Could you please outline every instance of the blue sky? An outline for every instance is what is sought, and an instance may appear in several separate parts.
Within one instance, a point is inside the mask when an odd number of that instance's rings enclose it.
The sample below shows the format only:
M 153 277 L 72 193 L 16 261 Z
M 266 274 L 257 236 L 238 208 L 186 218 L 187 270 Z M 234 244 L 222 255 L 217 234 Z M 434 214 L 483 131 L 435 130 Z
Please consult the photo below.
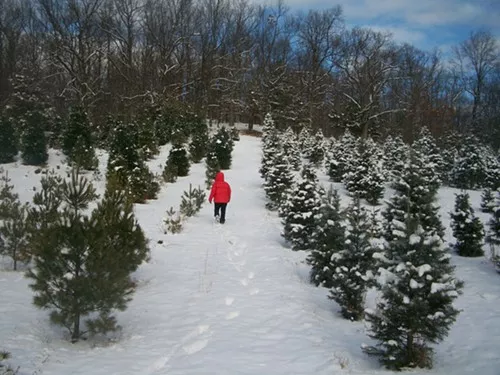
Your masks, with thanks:
M 285 3 L 293 9 L 322 9 L 337 5 L 342 5 L 344 18 L 348 26 L 368 26 L 379 31 L 391 31 L 396 42 L 408 42 L 419 48 L 427 50 L 436 47 L 440 48 L 444 55 L 448 55 L 451 46 L 467 38 L 472 30 L 483 28 L 489 29 L 500 43 L 500 0 L 305 0 L 285 0 Z

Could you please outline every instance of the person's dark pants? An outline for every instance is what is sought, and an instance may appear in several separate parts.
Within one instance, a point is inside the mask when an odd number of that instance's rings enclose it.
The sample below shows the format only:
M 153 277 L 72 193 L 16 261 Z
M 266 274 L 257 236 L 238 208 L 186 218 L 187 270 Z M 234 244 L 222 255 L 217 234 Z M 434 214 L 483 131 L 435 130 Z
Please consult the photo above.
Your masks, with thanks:
M 214 206 L 214 216 L 219 216 L 220 218 L 219 222 L 223 224 L 225 222 L 225 218 L 227 203 L 215 203 Z M 219 213 L 220 211 L 220 215 Z

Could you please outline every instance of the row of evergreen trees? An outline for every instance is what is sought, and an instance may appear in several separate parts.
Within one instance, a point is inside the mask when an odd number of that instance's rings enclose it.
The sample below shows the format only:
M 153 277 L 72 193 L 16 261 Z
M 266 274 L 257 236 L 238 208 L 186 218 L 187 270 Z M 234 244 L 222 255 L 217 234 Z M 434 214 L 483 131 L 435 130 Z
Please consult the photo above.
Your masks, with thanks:
M 294 148 L 300 152 L 303 157 L 317 167 L 325 167 L 332 182 L 344 182 L 347 191 L 353 196 L 364 198 L 371 204 L 377 204 L 383 192 L 385 183 L 391 183 L 397 179 L 401 166 L 401 161 L 407 158 L 411 149 L 417 149 L 428 158 L 428 163 L 432 164 L 438 178 L 436 183 L 464 189 L 473 189 L 490 188 L 494 190 L 500 187 L 500 156 L 490 148 L 480 143 L 474 136 L 451 133 L 439 139 L 435 139 L 427 127 L 421 128 L 414 142 L 410 145 L 404 142 L 400 135 L 388 136 L 382 143 L 376 142 L 369 138 L 364 140 L 356 137 L 347 130 L 340 138 L 325 138 L 320 129 L 313 134 L 308 127 L 304 127 L 297 136 L 290 129 L 285 132 L 288 143 L 292 143 Z
M 293 250 L 304 250 L 308 252 L 307 261 L 311 268 L 311 282 L 329 289 L 329 297 L 338 303 L 345 318 L 354 320 L 365 319 L 370 325 L 369 335 L 377 344 L 363 347 L 366 353 L 378 356 L 388 368 L 399 369 L 406 367 L 430 367 L 432 363 L 432 344 L 442 341 L 458 314 L 451 302 L 461 293 L 463 284 L 453 276 L 453 270 L 444 240 L 444 231 L 435 201 L 438 186 L 435 175 L 426 155 L 417 149 L 412 150 L 401 165 L 399 176 L 394 183 L 395 193 L 382 213 L 382 220 L 378 219 L 375 211 L 370 212 L 361 204 L 359 195 L 355 195 L 347 208 L 341 209 L 339 194 L 334 190 L 325 191 L 318 182 L 313 162 L 309 159 L 301 169 L 299 177 L 293 170 L 291 159 L 296 157 L 280 148 L 278 152 L 269 152 L 270 146 L 280 134 L 272 127 L 272 119 L 268 116 L 263 138 L 263 157 L 261 170 L 270 208 L 276 209 L 283 220 L 283 235 Z M 364 300 L 367 289 L 375 287 L 381 296 L 375 309 L 366 309 Z M 280 181 L 273 188 L 273 181 Z

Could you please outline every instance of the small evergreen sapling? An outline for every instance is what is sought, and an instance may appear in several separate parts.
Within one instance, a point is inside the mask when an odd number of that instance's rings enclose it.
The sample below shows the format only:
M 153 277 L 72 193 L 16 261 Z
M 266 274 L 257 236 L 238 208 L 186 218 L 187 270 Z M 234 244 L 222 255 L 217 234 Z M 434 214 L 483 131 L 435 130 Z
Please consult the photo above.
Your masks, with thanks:
M 122 191 L 108 191 L 89 216 L 83 214 L 97 197 L 93 186 L 74 170 L 69 182 L 47 176 L 42 179 L 42 190 L 34 195 L 34 205 L 30 211 L 30 221 L 33 226 L 29 245 L 32 250 L 34 267 L 27 272 L 26 276 L 32 280 L 30 286 L 35 293 L 34 303 L 37 307 L 52 310 L 50 317 L 53 323 L 64 326 L 70 333 L 72 342 L 76 342 L 88 332 L 92 334 L 104 333 L 118 329 L 115 318 L 111 314 L 113 310 L 124 310 L 136 286 L 130 276 L 144 260 L 148 260 L 149 250 L 144 233 L 136 221 L 133 212 L 133 208 Z M 85 323 L 86 331 L 81 320 L 88 317 Z
M 300 152 L 300 148 L 299 146 L 297 136 L 290 126 L 287 130 L 280 135 L 282 148 L 286 156 L 291 167 L 296 171 L 300 170 L 302 163 Z
M 8 365 L 3 362 L 9 359 L 10 359 L 11 355 L 9 352 L 5 351 L 0 351 L 0 375 L 14 375 L 18 374 L 19 367 L 15 370 L 10 366 Z
M 332 274 L 331 279 L 331 288 L 329 297 L 339 304 L 341 308 L 341 313 L 344 318 L 351 320 L 361 320 L 364 316 L 364 306 L 366 291 L 370 285 L 370 281 L 375 271 L 375 262 L 373 258 L 374 250 L 369 234 L 372 224 L 367 210 L 360 205 L 359 199 L 354 199 L 345 212 L 347 221 L 347 225 L 345 235 L 345 240 L 340 250 L 332 254 L 331 259 L 330 266 Z
M 174 234 L 179 233 L 181 232 L 183 228 L 182 224 L 183 218 L 180 211 L 179 212 L 175 211 L 173 207 L 169 207 L 171 208 L 166 212 L 166 216 L 164 217 L 163 221 L 165 225 L 164 233 L 166 234 L 169 233 Z
M 225 127 L 220 127 L 216 134 L 211 138 L 209 146 L 209 151 L 212 151 L 217 156 L 221 169 L 225 170 L 231 168 L 232 158 L 232 153 L 234 146 L 234 142 L 231 137 L 231 136 Z
M 453 247 L 460 256 L 475 257 L 482 256 L 484 253 L 482 247 L 484 235 L 484 231 L 483 226 L 479 218 L 474 215 L 474 211 L 470 204 L 468 193 L 464 192 L 456 195 L 454 212 L 450 213 L 451 221 L 451 225 L 456 242 Z
M 18 195 L 13 192 L 13 185 L 9 184 L 10 180 L 6 174 L 1 178 L 2 187 L 0 190 L 0 254 L 9 256 L 13 262 L 13 268 L 15 272 L 18 268 L 18 262 L 28 262 L 30 259 L 28 248 L 28 228 L 27 215 L 29 205 L 20 203 Z
M 189 190 L 183 192 L 182 198 L 180 206 L 180 211 L 183 216 L 188 217 L 193 216 L 199 212 L 206 198 L 206 194 L 204 190 L 200 187 L 193 189 L 191 183 L 189 186 Z
M 332 267 L 332 256 L 343 249 L 345 240 L 345 232 L 344 217 L 340 207 L 340 198 L 337 191 L 330 187 L 320 206 L 318 215 L 316 215 L 316 224 L 313 232 L 311 236 L 312 247 L 311 252 L 306 259 L 307 263 L 311 266 L 310 279 L 314 285 L 328 288 L 332 288 L 332 275 L 334 271 Z
M 285 239 L 291 243 L 291 247 L 293 251 L 304 250 L 311 250 L 312 246 L 311 241 L 313 232 L 316 225 L 316 221 L 315 217 L 318 213 L 321 205 L 321 201 L 322 193 L 318 186 L 318 182 L 311 165 L 305 165 L 302 170 L 300 179 L 294 187 L 289 196 L 290 199 L 284 203 L 286 214 L 283 221 L 284 227 L 282 235 Z
M 10 163 L 14 161 L 18 153 L 18 142 L 17 137 L 14 126 L 11 120 L 6 117 L 0 114 L 0 163 Z

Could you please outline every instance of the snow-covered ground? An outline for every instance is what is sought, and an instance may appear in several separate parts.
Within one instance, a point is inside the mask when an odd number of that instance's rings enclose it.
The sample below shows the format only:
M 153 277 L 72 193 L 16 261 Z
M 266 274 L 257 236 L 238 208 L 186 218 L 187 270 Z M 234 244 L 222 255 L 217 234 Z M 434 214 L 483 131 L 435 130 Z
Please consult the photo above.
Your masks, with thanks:
M 95 340 L 71 344 L 65 340 L 61 330 L 50 325 L 47 312 L 36 309 L 31 303 L 32 293 L 22 272 L 0 271 L 0 349 L 12 352 L 11 365 L 20 367 L 19 374 L 84 375 L 236 374 L 269 375 L 316 374 L 387 374 L 375 359 L 362 354 L 360 344 L 369 342 L 362 322 L 349 322 L 339 316 L 337 304 L 326 298 L 327 292 L 308 283 L 308 268 L 303 262 L 305 255 L 286 249 L 280 236 L 281 227 L 279 218 L 264 208 L 265 199 L 258 171 L 260 162 L 260 138 L 242 136 L 233 153 L 233 168 L 224 173 L 233 190 L 233 198 L 228 208 L 226 225 L 213 223 L 212 207 L 207 203 L 198 215 L 188 220 L 181 234 L 165 235 L 161 226 L 165 211 L 170 207 L 178 208 L 182 193 L 192 183 L 194 187 L 204 183 L 204 164 L 192 165 L 189 177 L 180 178 L 175 184 L 164 184 L 158 199 L 136 207 L 137 217 L 151 241 L 152 260 L 138 269 L 139 287 L 127 310 L 116 315 L 124 330 L 111 341 Z M 498 375 L 500 370 L 500 277 L 485 258 L 467 259 L 454 256 L 458 276 L 465 281 L 464 293 L 456 303 L 462 311 L 448 338 L 436 348 L 434 370 L 412 370 L 412 374 L 460 375 L 465 374 Z M 29 201 L 40 177 L 32 167 L 10 165 L 5 166 L 22 199 Z M 440 192 L 443 220 L 447 226 L 456 190 L 443 187 Z M 159 173 L 168 153 L 168 145 L 159 157 L 148 164 Z M 475 210 L 479 211 L 480 192 L 471 192 Z M 62 157 L 51 151 L 50 164 L 58 163 Z M 104 190 L 104 178 L 95 182 L 99 193 Z M 105 155 L 100 153 L 101 168 L 105 168 Z M 64 173 L 64 165 L 58 172 Z

